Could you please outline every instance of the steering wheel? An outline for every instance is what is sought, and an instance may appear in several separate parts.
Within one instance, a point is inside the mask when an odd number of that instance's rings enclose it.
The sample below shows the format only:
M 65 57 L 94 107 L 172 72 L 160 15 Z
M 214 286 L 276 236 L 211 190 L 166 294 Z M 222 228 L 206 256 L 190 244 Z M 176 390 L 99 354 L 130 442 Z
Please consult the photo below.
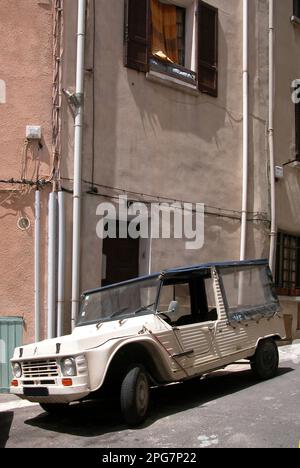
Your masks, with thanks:
M 170 325 L 172 325 L 172 322 L 170 318 L 167 314 L 163 313 L 159 313 L 158 315 L 162 317 L 164 320 L 165 321 Z

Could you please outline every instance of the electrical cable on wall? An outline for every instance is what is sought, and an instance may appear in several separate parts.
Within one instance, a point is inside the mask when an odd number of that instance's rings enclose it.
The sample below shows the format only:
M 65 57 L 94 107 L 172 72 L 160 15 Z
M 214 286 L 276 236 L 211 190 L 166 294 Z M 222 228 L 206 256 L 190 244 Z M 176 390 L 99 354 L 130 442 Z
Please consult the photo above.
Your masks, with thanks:
M 143 197 L 134 199 L 131 197 L 129 202 L 136 203 L 144 203 L 150 205 L 156 202 L 162 202 L 186 204 L 194 204 L 194 202 L 182 200 L 172 200 L 169 198 L 128 191 L 111 187 L 103 186 L 99 184 L 94 184 L 94 187 L 101 187 L 105 189 L 115 190 L 121 192 L 117 195 L 97 192 L 93 190 L 87 190 L 85 193 L 91 196 L 95 196 L 112 200 L 118 200 L 120 195 L 133 195 Z M 220 218 L 241 221 L 241 212 L 233 210 L 219 208 L 207 205 L 205 205 L 205 215 Z M 248 215 L 252 215 L 247 220 L 251 222 L 264 223 L 269 226 L 270 222 L 267 213 L 259 212 L 249 212 Z M 63 191 L 69 194 L 73 194 L 72 190 L 62 186 Z M 61 178 L 67 182 L 72 182 L 72 179 Z M 83 180 L 81 181 L 87 185 L 91 185 L 88 181 Z M 191 210 L 194 214 L 197 211 L 193 209 Z

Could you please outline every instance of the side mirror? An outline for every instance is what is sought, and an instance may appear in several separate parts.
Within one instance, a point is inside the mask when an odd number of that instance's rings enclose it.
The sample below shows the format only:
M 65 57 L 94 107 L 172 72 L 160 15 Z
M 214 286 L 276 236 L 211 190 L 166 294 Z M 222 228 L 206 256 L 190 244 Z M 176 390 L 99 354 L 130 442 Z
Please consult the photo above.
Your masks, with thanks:
M 177 311 L 178 313 L 179 305 L 177 301 L 172 301 L 169 306 L 168 314 L 169 313 L 175 314 Z

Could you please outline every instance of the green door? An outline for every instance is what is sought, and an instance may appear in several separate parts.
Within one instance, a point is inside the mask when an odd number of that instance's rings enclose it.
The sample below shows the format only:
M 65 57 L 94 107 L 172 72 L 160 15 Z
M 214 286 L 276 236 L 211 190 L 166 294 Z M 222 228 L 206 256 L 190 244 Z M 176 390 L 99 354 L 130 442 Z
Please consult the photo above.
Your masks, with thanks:
M 0 393 L 8 393 L 12 376 L 10 363 L 10 359 L 12 358 L 15 348 L 22 345 L 23 329 L 23 318 L 19 317 L 7 317 L 1 318 L 0 316 Z

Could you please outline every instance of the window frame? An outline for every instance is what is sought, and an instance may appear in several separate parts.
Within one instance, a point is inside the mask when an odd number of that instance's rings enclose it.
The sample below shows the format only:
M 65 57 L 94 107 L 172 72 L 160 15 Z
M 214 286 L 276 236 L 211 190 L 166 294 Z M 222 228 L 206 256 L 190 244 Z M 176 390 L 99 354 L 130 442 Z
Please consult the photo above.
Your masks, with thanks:
M 216 305 L 216 307 L 210 310 L 208 306 L 208 295 L 207 280 L 213 281 L 212 276 L 202 275 L 186 278 L 185 279 L 181 278 L 162 281 L 161 289 L 160 290 L 157 305 L 157 316 L 161 313 L 167 315 L 166 311 L 160 310 L 160 303 L 164 287 L 177 286 L 189 286 L 190 306 L 191 308 L 189 314 L 182 315 L 177 321 L 185 317 L 191 317 L 191 323 L 183 324 L 180 325 L 175 322 L 172 322 L 172 327 L 175 328 L 187 326 L 200 326 L 209 323 L 217 323 L 220 319 L 217 303 L 217 299 L 214 289 L 213 292 L 214 298 Z M 215 318 L 211 319 L 209 315 L 215 312 Z M 170 315 L 171 322 L 172 316 Z
M 192 64 L 195 60 L 196 65 L 195 67 L 196 71 L 181 65 L 168 63 L 156 57 L 151 54 L 151 33 L 152 29 L 151 20 L 151 7 L 150 0 L 145 0 L 145 8 L 147 17 L 144 20 L 143 24 L 146 41 L 144 55 L 145 61 L 141 64 L 136 56 L 133 60 L 129 55 L 130 47 L 142 47 L 142 42 L 139 44 L 139 38 L 132 38 L 130 31 L 130 5 L 134 4 L 134 0 L 125 0 L 125 15 L 124 38 L 124 62 L 125 66 L 147 74 L 151 78 L 157 77 L 160 82 L 167 83 L 169 77 L 171 81 L 175 81 L 178 85 L 187 86 L 198 93 L 204 93 L 214 97 L 218 97 L 218 72 L 219 36 L 219 16 L 218 9 L 211 5 L 201 0 L 194 0 L 190 4 L 194 6 L 197 18 L 193 24 L 193 35 L 196 39 L 195 50 L 192 50 Z M 214 41 L 215 55 L 214 64 L 209 63 L 202 59 L 200 46 L 202 33 L 199 32 L 199 27 L 201 20 L 201 13 L 206 9 L 214 12 L 216 21 L 215 28 L 215 37 Z M 215 81 L 210 85 L 206 83 L 204 77 L 201 81 L 201 70 L 209 70 L 215 73 Z M 187 23 L 187 8 L 175 0 L 173 5 L 186 10 L 185 20 Z M 185 56 L 187 56 L 187 44 L 185 44 Z M 186 37 L 187 24 L 185 24 L 185 39 Z M 194 29 L 197 28 L 197 34 Z M 136 28 L 132 25 L 133 29 Z
M 198 73 L 189 68 L 179 64 L 174 64 L 163 61 L 151 54 L 151 41 L 152 31 L 151 10 L 151 6 L 150 4 L 151 0 L 147 0 L 149 5 L 148 10 L 149 17 L 148 21 L 149 25 L 149 33 L 148 42 L 149 40 L 148 64 L 149 72 L 152 72 L 160 74 L 188 84 L 195 87 L 195 89 L 198 89 Z M 173 5 L 177 7 L 182 9 L 187 10 L 186 8 L 174 3 Z M 185 22 L 188 15 L 185 12 Z M 186 24 L 185 26 L 185 35 L 186 33 Z M 192 4 L 193 3 L 197 0 L 193 0 Z M 186 55 L 186 49 L 185 51 L 185 57 Z
M 220 267 L 217 269 L 226 313 L 229 324 L 234 325 L 237 323 L 245 323 L 253 320 L 258 321 L 262 319 L 270 319 L 280 310 L 280 306 L 273 280 L 271 271 L 268 265 L 255 265 L 233 267 Z M 228 287 L 226 287 L 224 279 L 228 273 L 234 274 L 234 275 L 251 272 L 251 270 L 261 270 L 265 275 L 269 282 L 265 286 L 270 286 L 270 297 L 271 301 L 267 303 L 253 305 L 251 304 L 246 308 L 241 306 L 239 307 L 231 307 L 231 303 L 229 302 L 230 294 Z
M 275 282 L 277 293 L 282 296 L 299 297 L 300 295 L 300 236 L 298 236 L 281 231 L 279 231 L 277 238 L 276 266 L 275 273 Z M 286 239 L 289 243 L 292 241 L 296 241 L 296 247 L 285 247 L 285 243 Z M 291 258 L 291 252 L 296 253 L 294 263 L 295 261 L 295 270 L 291 270 L 292 266 L 293 258 Z M 289 268 L 284 270 L 284 261 L 288 261 Z M 285 258 L 285 251 L 289 250 L 289 255 Z M 283 278 L 286 271 L 288 274 L 288 279 Z M 295 273 L 295 282 L 290 276 Z

